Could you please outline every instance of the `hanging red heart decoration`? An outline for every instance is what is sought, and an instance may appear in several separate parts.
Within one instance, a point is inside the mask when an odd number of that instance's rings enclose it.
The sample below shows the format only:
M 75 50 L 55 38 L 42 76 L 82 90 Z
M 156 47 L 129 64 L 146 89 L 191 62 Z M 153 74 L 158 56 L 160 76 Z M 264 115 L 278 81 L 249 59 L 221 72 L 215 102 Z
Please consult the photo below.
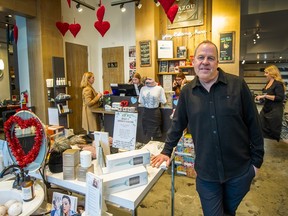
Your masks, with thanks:
M 15 24 L 13 29 L 13 33 L 15 44 L 17 44 L 18 38 L 18 28 L 16 24 Z
M 70 24 L 69 26 L 69 30 L 72 34 L 75 38 L 76 36 L 80 30 L 81 29 L 81 25 L 77 23 L 75 24 Z
M 69 28 L 69 24 L 65 22 L 61 23 L 63 22 L 58 21 L 57 23 L 56 21 L 56 26 L 63 36 L 65 35 Z
M 71 8 L 71 0 L 67 0 L 69 8 Z
M 105 12 L 105 8 L 103 5 L 99 7 L 96 14 L 99 21 L 102 22 L 103 20 L 103 19 Z
M 158 0 L 162 6 L 166 14 L 168 11 L 171 7 L 175 1 L 176 0 Z
M 167 14 L 167 16 L 171 23 L 173 23 L 174 20 L 177 14 L 178 10 L 178 5 L 176 5 L 178 4 L 174 5 L 170 8 L 166 14 Z
M 94 26 L 102 36 L 103 37 L 109 29 L 110 27 L 110 23 L 106 21 L 100 22 L 101 21 L 96 21 L 94 24 Z

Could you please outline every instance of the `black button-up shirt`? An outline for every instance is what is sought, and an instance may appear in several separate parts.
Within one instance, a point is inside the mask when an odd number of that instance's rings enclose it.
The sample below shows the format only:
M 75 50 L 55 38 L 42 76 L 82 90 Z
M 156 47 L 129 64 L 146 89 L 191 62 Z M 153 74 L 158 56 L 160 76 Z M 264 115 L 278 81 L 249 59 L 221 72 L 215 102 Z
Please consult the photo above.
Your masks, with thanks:
M 251 93 L 247 85 L 243 79 L 237 76 L 223 72 L 220 68 L 218 68 L 219 74 L 217 81 L 211 87 L 209 92 L 203 87 L 197 77 L 192 81 L 184 86 L 181 92 L 175 113 L 172 122 L 172 124 L 167 134 L 166 143 L 162 153 L 169 156 L 171 155 L 173 149 L 177 144 L 182 134 L 183 130 L 187 127 L 193 138 L 195 149 L 195 169 L 199 178 L 209 181 L 216 181 L 223 182 L 233 177 L 239 176 L 246 172 L 252 164 L 259 169 L 262 164 L 264 153 L 264 143 L 258 114 L 256 106 L 252 98 Z

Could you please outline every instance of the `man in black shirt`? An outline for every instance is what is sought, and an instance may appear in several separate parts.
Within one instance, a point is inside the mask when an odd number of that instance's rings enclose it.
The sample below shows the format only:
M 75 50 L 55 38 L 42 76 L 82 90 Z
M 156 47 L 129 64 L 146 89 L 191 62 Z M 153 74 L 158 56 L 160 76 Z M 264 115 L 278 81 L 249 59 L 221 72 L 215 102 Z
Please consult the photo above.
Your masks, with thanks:
M 250 189 L 251 182 L 263 162 L 264 150 L 264 143 L 260 125 L 259 116 L 248 86 L 242 78 L 231 74 L 226 73 L 218 67 L 218 50 L 215 44 L 210 41 L 204 41 L 198 45 L 195 51 L 193 64 L 195 72 L 197 76 L 193 81 L 185 85 L 181 92 L 171 126 L 168 132 L 164 148 L 160 155 L 151 158 L 151 165 L 158 167 L 165 161 L 167 166 L 169 166 L 170 157 L 174 147 L 176 146 L 182 134 L 183 130 L 187 127 L 193 138 L 195 150 L 195 172 L 197 173 L 196 184 L 196 188 L 200 198 L 203 210 L 205 216 L 220 215 L 235 215 L 236 210 L 242 199 Z

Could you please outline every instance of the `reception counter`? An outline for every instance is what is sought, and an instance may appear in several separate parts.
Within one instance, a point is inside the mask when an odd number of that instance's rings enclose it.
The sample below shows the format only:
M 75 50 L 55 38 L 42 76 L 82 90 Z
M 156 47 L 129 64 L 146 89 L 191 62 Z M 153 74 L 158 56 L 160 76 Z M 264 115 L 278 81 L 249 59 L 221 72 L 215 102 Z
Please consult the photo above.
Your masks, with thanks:
M 109 136 L 113 136 L 114 123 L 115 115 L 115 111 L 108 111 L 103 108 L 98 108 L 92 111 L 95 113 L 101 114 L 103 115 L 104 123 L 104 131 L 109 133 Z M 154 140 L 160 141 L 164 142 L 166 138 L 166 134 L 171 124 L 170 114 L 171 115 L 173 110 L 170 108 L 160 108 L 161 113 L 162 117 L 162 137 L 158 138 L 154 138 Z M 138 115 L 137 128 L 136 141 L 142 143 L 148 143 L 151 139 L 151 137 L 146 136 L 143 132 L 142 120 L 143 118 L 144 107 L 137 106 L 139 107 L 136 108 Z

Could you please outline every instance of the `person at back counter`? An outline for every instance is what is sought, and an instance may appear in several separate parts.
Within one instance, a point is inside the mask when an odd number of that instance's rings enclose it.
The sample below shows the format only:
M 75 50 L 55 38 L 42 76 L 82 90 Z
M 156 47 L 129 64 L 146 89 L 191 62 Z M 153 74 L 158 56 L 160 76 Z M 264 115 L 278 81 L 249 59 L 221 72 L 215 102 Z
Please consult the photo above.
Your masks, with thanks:
M 255 104 L 248 87 L 243 78 L 231 74 L 225 73 L 222 69 L 218 67 L 218 49 L 216 45 L 210 41 L 207 40 L 202 42 L 196 47 L 193 62 L 195 72 L 197 76 L 182 88 L 170 128 L 167 134 L 164 148 L 160 154 L 151 158 L 151 165 L 158 168 L 165 160 L 167 167 L 170 163 L 170 157 L 182 134 L 184 129 L 188 127 L 188 132 L 192 134 L 195 151 L 195 155 L 196 189 L 199 195 L 203 211 L 205 216 L 211 216 L 236 215 L 236 209 L 244 197 L 248 192 L 253 179 L 257 171 L 261 166 L 263 162 L 264 150 L 264 144 L 259 117 Z
M 141 79 L 141 75 L 138 73 L 134 73 L 131 79 L 130 83 L 132 84 L 136 84 L 138 86 L 139 92 L 140 90 L 143 86 L 144 86 Z
M 82 89 L 82 99 L 83 103 L 82 108 L 82 127 L 87 133 L 87 134 L 91 133 L 95 131 L 99 131 L 101 128 L 100 129 L 100 124 L 101 118 L 100 120 L 100 115 L 92 112 L 93 109 L 98 108 L 101 104 L 102 95 L 100 92 L 96 92 L 92 85 L 93 85 L 95 78 L 94 79 L 94 74 L 91 72 L 85 72 L 83 75 L 80 86 Z
M 181 90 L 186 83 L 187 82 L 185 74 L 182 72 L 180 72 L 176 74 L 176 77 L 174 81 L 173 82 L 173 86 L 172 90 L 174 91 L 176 96 L 179 97 L 180 93 Z

